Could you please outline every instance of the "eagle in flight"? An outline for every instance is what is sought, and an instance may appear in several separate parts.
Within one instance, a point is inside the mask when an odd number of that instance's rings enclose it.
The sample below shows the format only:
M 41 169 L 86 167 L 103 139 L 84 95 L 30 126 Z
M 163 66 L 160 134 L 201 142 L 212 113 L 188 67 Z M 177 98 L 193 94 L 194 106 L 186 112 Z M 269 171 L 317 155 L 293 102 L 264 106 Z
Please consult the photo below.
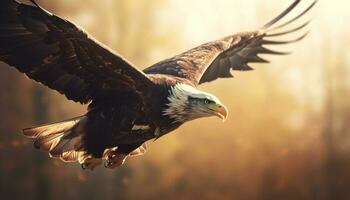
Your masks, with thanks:
M 269 63 L 258 55 L 264 54 L 283 55 L 288 53 L 269 50 L 265 45 L 281 45 L 296 42 L 304 38 L 308 34 L 303 34 L 295 39 L 287 41 L 276 40 L 276 37 L 297 33 L 309 24 L 309 21 L 297 25 L 293 25 L 316 4 L 317 0 L 311 3 L 306 9 L 287 20 L 285 18 L 302 0 L 296 0 L 285 10 L 275 18 L 256 31 L 244 32 L 225 37 L 221 39 L 207 43 L 178 55 L 155 64 L 141 71 L 119 55 L 101 44 L 85 32 L 70 22 L 46 11 L 33 0 L 31 5 L 21 3 L 14 0 L 0 0 L 0 60 L 16 68 L 30 78 L 66 96 L 67 99 L 84 104 L 89 104 L 87 114 L 60 122 L 24 129 L 22 134 L 34 140 L 34 146 L 39 149 L 47 151 L 51 157 L 58 158 L 66 162 L 79 162 L 84 169 L 92 169 L 103 163 L 106 168 L 115 168 L 123 164 L 128 156 L 142 155 L 146 150 L 146 141 L 158 138 L 176 129 L 186 122 L 203 117 L 217 116 L 223 119 L 227 119 L 228 111 L 218 98 L 213 95 L 197 89 L 198 85 L 218 79 L 232 77 L 231 70 L 247 71 L 252 70 L 248 63 Z

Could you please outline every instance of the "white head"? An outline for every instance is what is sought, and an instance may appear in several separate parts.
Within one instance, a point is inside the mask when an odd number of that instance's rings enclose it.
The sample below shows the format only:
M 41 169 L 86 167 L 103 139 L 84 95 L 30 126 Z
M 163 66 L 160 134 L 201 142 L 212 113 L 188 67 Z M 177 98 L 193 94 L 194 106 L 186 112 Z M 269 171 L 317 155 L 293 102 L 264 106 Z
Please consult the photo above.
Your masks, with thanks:
M 227 118 L 228 112 L 225 106 L 221 103 L 219 99 L 213 95 L 199 90 L 189 85 L 185 84 L 178 84 L 170 88 L 168 99 L 169 101 L 166 108 L 163 112 L 163 114 L 168 116 L 178 122 L 182 123 L 191 120 L 203 117 L 217 116 L 224 120 Z

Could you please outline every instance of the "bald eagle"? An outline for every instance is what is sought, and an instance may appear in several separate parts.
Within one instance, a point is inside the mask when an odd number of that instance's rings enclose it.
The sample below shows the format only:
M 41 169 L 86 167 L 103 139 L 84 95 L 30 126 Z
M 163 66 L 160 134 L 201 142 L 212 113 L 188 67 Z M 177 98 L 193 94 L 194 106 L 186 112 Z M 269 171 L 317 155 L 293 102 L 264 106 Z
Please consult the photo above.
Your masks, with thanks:
M 84 104 L 89 104 L 87 114 L 72 119 L 31 128 L 24 129 L 22 134 L 34 140 L 34 146 L 39 149 L 47 151 L 51 157 L 58 158 L 66 162 L 79 162 L 84 169 L 93 169 L 104 162 L 105 167 L 111 169 L 122 165 L 128 156 L 142 155 L 146 150 L 146 141 L 158 138 L 176 129 L 186 122 L 203 117 L 217 116 L 222 119 L 226 119 L 229 111 L 218 98 L 213 95 L 197 89 L 198 85 L 218 79 L 232 77 L 231 70 L 247 71 L 252 70 L 248 63 L 269 63 L 258 55 L 263 54 L 284 55 L 288 53 L 269 50 L 265 45 L 281 45 L 296 42 L 304 38 L 308 34 L 303 34 L 295 39 L 287 41 L 280 41 L 273 38 L 295 33 L 307 26 L 308 22 L 293 26 L 292 24 L 297 21 L 315 5 L 316 0 L 302 12 L 288 20 L 283 20 L 302 0 L 296 0 L 284 11 L 261 28 L 255 31 L 238 33 L 218 40 L 207 43 L 183 53 L 155 64 L 141 71 L 119 55 L 99 43 L 89 35 L 70 22 L 47 11 L 32 0 L 31 5 L 25 4 L 12 0 L 0 0 L 0 60 L 16 68 L 30 78 L 66 96 L 67 99 Z

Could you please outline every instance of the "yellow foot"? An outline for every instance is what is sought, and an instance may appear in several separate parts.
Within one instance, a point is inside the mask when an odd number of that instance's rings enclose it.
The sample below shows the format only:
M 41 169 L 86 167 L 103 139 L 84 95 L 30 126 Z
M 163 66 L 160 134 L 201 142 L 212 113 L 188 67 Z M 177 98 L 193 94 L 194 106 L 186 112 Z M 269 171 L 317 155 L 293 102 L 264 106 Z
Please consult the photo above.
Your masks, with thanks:
M 111 169 L 113 169 L 122 165 L 124 162 L 127 156 L 127 155 L 122 154 L 117 152 L 117 151 L 112 150 L 108 152 L 107 153 L 107 159 L 105 163 L 105 167 Z

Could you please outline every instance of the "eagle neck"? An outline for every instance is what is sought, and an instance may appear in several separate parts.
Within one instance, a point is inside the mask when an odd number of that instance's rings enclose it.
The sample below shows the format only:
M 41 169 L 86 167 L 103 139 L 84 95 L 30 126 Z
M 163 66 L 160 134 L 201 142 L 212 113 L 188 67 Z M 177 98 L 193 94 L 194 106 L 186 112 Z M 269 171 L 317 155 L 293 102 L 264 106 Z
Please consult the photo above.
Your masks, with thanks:
M 192 86 L 190 86 L 183 84 L 176 84 L 176 85 L 169 87 L 168 92 L 167 101 L 165 107 L 162 112 L 163 115 L 169 117 L 173 122 L 174 123 L 183 123 L 189 120 L 189 115 L 188 117 L 189 110 L 189 106 L 188 102 L 189 90 L 185 90 Z

